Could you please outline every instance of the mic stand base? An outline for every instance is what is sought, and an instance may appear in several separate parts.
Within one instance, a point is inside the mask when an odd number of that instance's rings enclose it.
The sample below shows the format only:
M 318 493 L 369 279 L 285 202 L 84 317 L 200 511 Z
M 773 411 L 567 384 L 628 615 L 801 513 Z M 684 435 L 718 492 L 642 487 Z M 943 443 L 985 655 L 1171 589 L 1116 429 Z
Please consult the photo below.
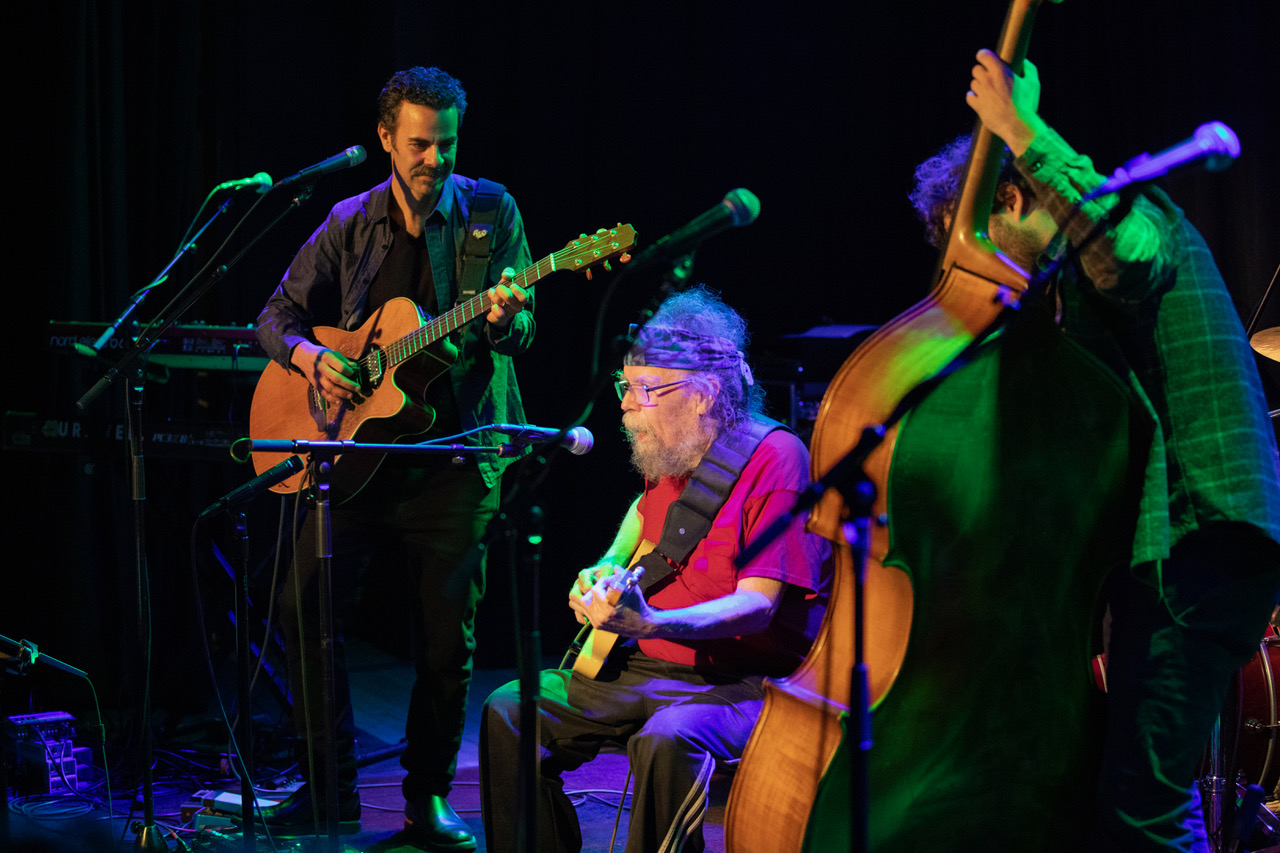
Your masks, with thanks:
M 160 831 L 155 825 L 149 825 L 141 828 L 135 839 L 133 849 L 137 851 L 162 851 L 168 853 L 169 849 L 168 845 Z

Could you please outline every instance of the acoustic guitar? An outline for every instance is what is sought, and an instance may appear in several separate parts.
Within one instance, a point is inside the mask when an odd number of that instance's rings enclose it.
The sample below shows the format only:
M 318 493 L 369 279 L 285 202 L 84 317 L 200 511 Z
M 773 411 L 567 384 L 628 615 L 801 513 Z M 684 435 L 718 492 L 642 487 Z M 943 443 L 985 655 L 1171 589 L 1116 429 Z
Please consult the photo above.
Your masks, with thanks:
M 589 679 L 595 679 L 615 646 L 619 637 L 616 633 L 601 629 L 594 629 L 589 623 L 582 628 L 574 642 L 574 646 L 580 649 L 573 665 L 573 671 Z M 644 573 L 643 567 L 637 566 L 638 561 L 655 547 L 654 543 L 644 540 L 638 547 L 625 571 L 609 578 L 608 604 L 615 605 L 627 591 L 634 587 Z
M 311 332 L 318 343 L 357 362 L 362 393 L 358 401 L 345 401 L 336 406 L 319 394 L 306 377 L 273 361 L 264 369 L 255 390 L 250 413 L 250 437 L 256 440 L 356 441 L 392 444 L 428 431 L 436 417 L 424 397 L 428 385 L 448 369 L 458 355 L 448 336 L 460 327 L 488 313 L 493 303 L 486 291 L 430 320 L 415 302 L 404 297 L 389 300 L 354 331 L 316 326 Z M 554 272 L 565 270 L 589 270 L 627 252 L 635 243 L 636 233 L 629 224 L 579 237 L 514 276 L 513 282 L 525 289 Z M 384 454 L 356 453 L 337 456 L 331 482 L 337 500 L 345 501 L 360 491 L 385 458 Z M 256 452 L 251 457 L 259 474 L 287 458 L 289 453 Z M 271 488 L 278 493 L 293 493 L 307 484 L 308 472 L 301 471 Z

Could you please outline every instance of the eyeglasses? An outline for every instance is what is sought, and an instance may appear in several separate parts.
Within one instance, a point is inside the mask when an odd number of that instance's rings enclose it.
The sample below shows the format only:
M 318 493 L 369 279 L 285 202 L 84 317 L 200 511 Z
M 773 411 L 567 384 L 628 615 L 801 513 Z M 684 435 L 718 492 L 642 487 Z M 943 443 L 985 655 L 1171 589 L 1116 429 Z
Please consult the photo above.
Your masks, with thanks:
M 640 406 L 648 406 L 653 405 L 649 395 L 653 392 L 687 383 L 691 379 L 684 379 L 669 383 L 654 386 L 646 385 L 642 383 L 630 383 L 624 378 L 620 377 L 615 379 L 614 386 L 620 401 L 624 399 L 628 392 L 632 393 Z

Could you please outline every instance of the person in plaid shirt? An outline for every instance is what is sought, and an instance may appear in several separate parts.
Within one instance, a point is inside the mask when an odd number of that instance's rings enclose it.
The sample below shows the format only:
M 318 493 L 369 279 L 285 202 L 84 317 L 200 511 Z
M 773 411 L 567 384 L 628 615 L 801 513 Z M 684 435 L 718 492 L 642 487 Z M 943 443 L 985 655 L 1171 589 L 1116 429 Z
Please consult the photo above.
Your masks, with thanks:
M 1139 502 L 1130 568 L 1113 573 L 1106 594 L 1111 617 L 1107 654 L 1107 720 L 1093 850 L 1195 850 L 1205 842 L 1191 825 L 1192 786 L 1208 736 L 1225 700 L 1230 677 L 1252 657 L 1280 591 L 1280 464 L 1254 358 L 1224 282 L 1202 237 L 1163 191 L 1149 186 L 1122 198 L 1111 195 L 1076 205 L 1106 180 L 1038 116 L 1039 79 L 1031 62 L 1018 77 L 990 50 L 980 51 L 966 99 L 987 127 L 1008 146 L 988 232 L 1000 251 L 1029 271 L 1059 264 L 1048 280 L 1060 327 L 1127 382 L 1151 418 L 1153 431 Z M 970 139 L 963 136 L 918 167 L 912 200 L 935 245 L 944 241 L 965 171 Z M 1086 239 L 1097 223 L 1105 223 L 1099 237 Z

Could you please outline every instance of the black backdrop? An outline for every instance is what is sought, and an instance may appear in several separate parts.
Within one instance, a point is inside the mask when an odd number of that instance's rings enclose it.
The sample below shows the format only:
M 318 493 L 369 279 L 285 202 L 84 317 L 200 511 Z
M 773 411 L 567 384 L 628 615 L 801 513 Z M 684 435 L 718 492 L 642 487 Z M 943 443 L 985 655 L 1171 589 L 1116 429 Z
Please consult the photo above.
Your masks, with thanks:
M 183 322 L 250 324 L 292 255 L 334 202 L 384 179 L 388 166 L 375 137 L 374 98 L 392 71 L 414 64 L 438 64 L 462 80 L 470 95 L 457 170 L 504 181 L 520 203 L 536 258 L 581 232 L 624 220 L 648 243 L 712 206 L 732 187 L 749 187 L 763 203 L 758 222 L 708 241 L 698 253 L 696 273 L 748 317 L 756 361 L 781 349 L 776 338 L 823 322 L 881 324 L 926 294 L 933 258 L 905 201 L 913 166 L 973 120 L 963 100 L 974 51 L 996 40 L 1003 3 L 828 3 L 452 4 L 136 0 L 128 4 L 73 2 L 24 6 L 12 21 L 8 80 L 11 192 L 11 331 L 6 409 L 62 414 L 101 371 L 45 352 L 43 333 L 48 320 L 109 320 L 163 266 L 206 192 L 218 182 L 264 170 L 279 178 L 356 143 L 370 150 L 366 164 L 319 181 L 313 199 L 268 234 Z M 1074 0 L 1042 10 L 1030 51 L 1045 84 L 1041 113 L 1106 172 L 1133 155 L 1180 141 L 1202 122 L 1219 118 L 1239 132 L 1244 154 L 1225 174 L 1189 172 L 1165 180 L 1215 250 L 1242 317 L 1252 312 L 1280 259 L 1280 128 L 1276 122 L 1280 17 L 1272 3 Z M 107 705 L 129 706 L 136 597 L 130 495 L 122 451 L 115 445 L 88 455 L 4 453 L 4 563 L 0 634 L 30 638 L 94 674 Z M 192 591 L 199 585 L 218 633 L 229 587 L 207 563 L 208 535 L 235 553 L 222 522 L 204 531 L 194 573 L 187 537 L 197 511 L 250 473 L 226 459 L 197 462 L 148 458 L 148 544 L 157 650 L 157 703 L 179 711 L 200 707 L 206 694 Z M 557 651 L 572 631 L 562 595 L 573 572 L 599 554 L 638 483 L 627 467 L 611 395 L 589 417 L 598 445 L 589 457 L 557 459 L 538 497 L 545 513 L 543 620 L 548 651 Z M 607 282 L 563 274 L 539 286 L 539 341 L 518 367 L 531 422 L 560 426 L 582 407 L 594 318 Z M 197 414 L 221 423 L 243 421 L 254 377 L 178 375 L 148 391 L 148 419 Z M 478 651 L 482 665 L 512 664 L 505 558 L 495 552 Z M 9 691 L 10 705 L 82 704 L 84 692 L 61 675 L 41 672 Z M 207 258 L 248 204 L 242 199 L 147 305 L 149 317 Z M 619 332 L 656 283 L 630 280 L 608 313 L 608 335 Z M 275 528 L 275 499 L 262 499 L 251 516 L 255 561 L 263 559 Z M 237 247 L 286 205 L 273 196 L 234 239 Z M 99 418 L 119 417 L 123 394 L 118 386 L 99 402 Z M 1280 406 L 1277 364 L 1263 363 L 1270 407 Z M 400 614 L 382 612 L 364 623 L 398 624 Z M 1280 296 L 1261 325 L 1280 325 Z

